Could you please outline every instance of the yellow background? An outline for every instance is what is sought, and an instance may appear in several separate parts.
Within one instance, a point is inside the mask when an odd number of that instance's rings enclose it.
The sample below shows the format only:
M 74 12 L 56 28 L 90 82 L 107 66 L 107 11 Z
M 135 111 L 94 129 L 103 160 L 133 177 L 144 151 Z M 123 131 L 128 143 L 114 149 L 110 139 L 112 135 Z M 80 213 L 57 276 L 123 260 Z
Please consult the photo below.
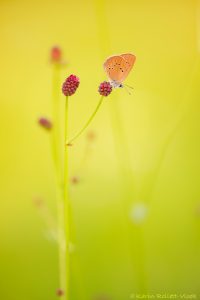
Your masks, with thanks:
M 82 163 L 87 144 L 84 134 L 70 150 L 70 175 L 80 176 L 80 184 L 71 187 L 70 194 L 72 199 L 74 220 L 77 236 L 77 247 L 79 255 L 79 269 L 72 263 L 72 300 L 93 299 L 102 294 L 117 300 L 129 299 L 135 293 L 199 293 L 200 245 L 200 184 L 200 138 L 199 106 L 200 92 L 200 5 L 197 0 L 150 0 L 111 0 L 107 1 L 93 0 L 62 1 L 42 0 L 0 0 L 0 138 L 1 142 L 0 155 L 1 172 L 0 177 L 1 190 L 0 199 L 0 300 L 33 300 L 56 299 L 55 291 L 58 285 L 57 245 L 48 237 L 48 230 L 33 204 L 33 197 L 41 197 L 48 205 L 52 214 L 56 219 L 55 188 L 48 134 L 37 125 L 38 116 L 51 116 L 52 67 L 49 61 L 50 48 L 55 44 L 61 46 L 67 66 L 62 69 L 61 82 L 72 73 L 80 77 L 80 86 L 75 96 L 70 98 L 70 132 L 71 136 L 81 127 L 95 107 L 99 98 L 97 91 L 99 83 L 106 79 L 102 65 L 107 56 L 131 51 L 138 57 L 135 66 L 126 82 L 134 88 L 131 97 L 124 89 L 116 90 L 107 98 L 90 127 L 95 132 L 96 137 L 86 162 Z M 136 225 L 129 220 L 129 210 L 135 202 L 148 206 L 147 217 L 142 224 Z M 60 101 L 65 101 L 61 93 Z

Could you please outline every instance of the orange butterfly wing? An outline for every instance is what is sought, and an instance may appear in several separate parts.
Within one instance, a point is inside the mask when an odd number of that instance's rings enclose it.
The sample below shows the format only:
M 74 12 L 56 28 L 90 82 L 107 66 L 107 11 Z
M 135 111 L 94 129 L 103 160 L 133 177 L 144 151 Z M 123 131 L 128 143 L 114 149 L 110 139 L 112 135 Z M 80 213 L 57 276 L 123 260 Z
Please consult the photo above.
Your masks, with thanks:
M 131 54 L 121 54 L 123 55 L 118 55 L 109 57 L 105 62 L 104 64 L 104 68 L 107 75 L 111 81 L 115 81 L 118 83 L 120 83 L 124 81 L 128 75 L 132 68 L 134 64 L 136 59 L 135 55 Z

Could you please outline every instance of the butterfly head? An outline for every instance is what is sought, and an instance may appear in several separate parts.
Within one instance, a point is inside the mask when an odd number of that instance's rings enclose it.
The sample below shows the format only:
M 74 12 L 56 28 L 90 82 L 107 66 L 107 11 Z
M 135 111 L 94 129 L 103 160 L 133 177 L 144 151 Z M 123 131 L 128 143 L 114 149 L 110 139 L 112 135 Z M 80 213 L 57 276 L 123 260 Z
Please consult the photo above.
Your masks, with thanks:
M 118 82 L 115 80 L 111 80 L 110 83 L 111 84 L 113 88 L 123 88 L 123 84 L 119 82 Z

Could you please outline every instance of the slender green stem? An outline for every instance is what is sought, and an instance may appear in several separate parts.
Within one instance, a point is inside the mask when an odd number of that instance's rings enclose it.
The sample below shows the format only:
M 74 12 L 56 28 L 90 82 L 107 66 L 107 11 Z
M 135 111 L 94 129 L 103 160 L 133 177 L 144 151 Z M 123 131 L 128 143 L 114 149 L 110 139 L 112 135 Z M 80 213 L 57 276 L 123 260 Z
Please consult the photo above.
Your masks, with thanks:
M 66 300 L 67 299 L 66 296 L 66 266 L 65 268 L 66 262 L 65 264 L 66 258 L 66 249 L 65 232 L 65 228 L 64 209 L 64 203 L 63 190 L 61 185 L 57 190 L 57 202 L 58 222 L 58 238 L 59 258 L 59 276 L 60 286 L 59 288 L 64 292 L 62 296 L 62 300 Z
M 65 128 L 64 153 L 64 188 L 63 186 L 64 192 L 64 209 L 65 227 L 65 231 L 66 251 L 66 257 L 65 261 L 66 273 L 66 289 L 65 293 L 66 295 L 66 299 L 69 300 L 70 288 L 69 290 L 70 282 L 70 256 L 69 252 L 70 232 L 70 206 L 68 190 L 69 189 L 68 172 L 68 147 L 66 147 L 65 143 L 68 137 L 68 97 L 66 97 L 65 106 Z
M 103 101 L 104 96 L 101 96 L 101 97 L 94 111 L 88 120 L 83 127 L 71 140 L 67 141 L 67 140 L 66 138 L 67 144 L 68 145 L 69 145 L 77 139 L 89 125 L 95 116 L 101 105 Z
M 69 183 L 68 160 L 68 147 L 66 147 L 66 142 L 68 138 L 68 97 L 66 97 L 65 108 L 65 122 L 64 145 L 64 179 L 63 190 L 64 208 L 65 230 L 66 253 L 65 254 L 65 265 L 64 265 L 66 272 L 66 287 L 65 291 L 66 299 L 69 300 L 70 298 L 70 271 L 71 263 L 73 263 L 73 267 L 76 274 L 78 275 L 79 285 L 77 289 L 77 299 L 82 299 L 82 300 L 86 299 L 85 294 L 83 283 L 83 276 L 81 272 L 79 258 L 76 251 L 76 257 L 72 258 L 71 257 L 70 249 L 69 247 L 71 242 L 73 244 L 76 239 L 75 234 L 75 230 L 73 221 L 72 216 L 71 207 L 71 203 L 69 193 Z
M 62 176 L 62 170 L 61 166 L 62 154 L 60 150 L 61 141 L 60 124 L 60 103 L 59 98 L 60 92 L 59 88 L 60 82 L 60 65 L 53 65 L 52 92 L 52 108 L 53 124 L 53 128 L 51 137 L 52 141 L 52 155 L 54 162 L 55 171 L 56 191 L 57 213 L 57 220 L 58 218 L 57 227 L 58 249 L 59 271 L 59 289 L 65 291 L 66 280 L 65 257 L 66 248 L 65 245 L 65 238 L 64 207 L 63 187 Z M 62 300 L 66 300 L 66 295 L 65 292 L 62 296 Z

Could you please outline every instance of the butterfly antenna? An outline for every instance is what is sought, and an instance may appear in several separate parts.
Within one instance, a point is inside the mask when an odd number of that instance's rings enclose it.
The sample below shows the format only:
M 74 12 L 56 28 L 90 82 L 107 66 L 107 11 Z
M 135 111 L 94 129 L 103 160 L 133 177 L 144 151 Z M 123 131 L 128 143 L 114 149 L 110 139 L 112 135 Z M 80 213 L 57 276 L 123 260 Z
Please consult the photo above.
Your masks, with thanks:
M 133 87 L 126 84 L 124 84 L 127 88 L 134 89 Z
M 125 90 L 127 91 L 129 95 L 131 95 L 131 91 L 130 93 L 129 89 L 127 85 L 124 85 Z

